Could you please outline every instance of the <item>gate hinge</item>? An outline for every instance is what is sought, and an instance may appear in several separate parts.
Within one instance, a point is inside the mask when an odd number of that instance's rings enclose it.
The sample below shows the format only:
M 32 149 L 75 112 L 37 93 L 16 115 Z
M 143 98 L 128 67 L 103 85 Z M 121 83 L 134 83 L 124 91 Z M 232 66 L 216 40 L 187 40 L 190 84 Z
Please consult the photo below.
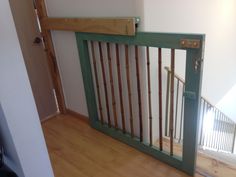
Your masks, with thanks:
M 200 40 L 196 39 L 181 39 L 180 42 L 181 47 L 184 48 L 194 48 L 192 49 L 196 48 L 194 49 L 199 48 L 200 48 Z
M 184 97 L 187 98 L 194 100 L 196 99 L 196 93 L 191 91 L 185 91 L 184 93 Z

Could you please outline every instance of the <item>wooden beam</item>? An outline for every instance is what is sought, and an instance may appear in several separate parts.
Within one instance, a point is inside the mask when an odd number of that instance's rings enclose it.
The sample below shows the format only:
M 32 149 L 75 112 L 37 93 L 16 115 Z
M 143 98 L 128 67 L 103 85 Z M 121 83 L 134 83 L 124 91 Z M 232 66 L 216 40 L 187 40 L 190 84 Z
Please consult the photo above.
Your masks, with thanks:
M 59 110 L 62 114 L 65 114 L 66 112 L 66 108 L 63 90 L 60 76 L 56 58 L 54 48 L 50 31 L 44 28 L 42 23 L 42 19 L 47 18 L 47 13 L 45 4 L 44 0 L 36 0 L 35 2 L 37 10 L 41 28 L 42 28 L 42 34 L 45 46 L 45 49 L 47 56 L 48 65 L 50 72 L 52 78 L 53 84 L 57 98 Z
M 132 17 L 128 18 L 50 18 L 46 17 L 42 19 L 41 20 L 42 28 L 48 30 L 60 30 L 69 31 L 82 32 L 95 33 L 106 34 L 123 35 L 134 36 L 136 31 L 136 29 L 135 25 L 137 22 L 137 18 Z

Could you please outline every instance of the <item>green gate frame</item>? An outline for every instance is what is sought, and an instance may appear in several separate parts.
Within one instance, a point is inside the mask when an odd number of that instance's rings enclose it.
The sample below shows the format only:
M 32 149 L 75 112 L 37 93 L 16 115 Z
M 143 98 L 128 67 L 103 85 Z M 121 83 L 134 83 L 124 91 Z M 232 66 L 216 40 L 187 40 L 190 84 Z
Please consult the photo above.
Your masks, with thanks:
M 205 35 L 201 34 L 183 34 L 159 33 L 137 32 L 135 36 L 124 36 L 100 34 L 76 32 L 76 37 L 83 79 L 89 116 L 91 126 L 96 129 L 139 150 L 156 158 L 188 174 L 193 176 L 195 172 L 196 157 L 197 153 L 197 148 L 199 113 L 199 108 L 200 102 L 203 61 L 203 54 Z M 185 79 L 186 83 L 185 90 L 184 118 L 183 149 L 183 157 L 172 156 L 167 152 L 161 151 L 157 148 L 151 147 L 147 144 L 141 142 L 136 138 L 131 138 L 130 134 L 125 134 L 121 131 L 101 124 L 98 119 L 98 115 L 96 101 L 92 72 L 89 55 L 88 45 L 88 41 L 96 41 L 125 44 L 130 45 L 147 46 L 161 48 L 169 48 L 186 50 L 186 70 Z M 190 40 L 199 40 L 200 44 L 199 48 L 183 48 L 180 41 L 184 39 Z

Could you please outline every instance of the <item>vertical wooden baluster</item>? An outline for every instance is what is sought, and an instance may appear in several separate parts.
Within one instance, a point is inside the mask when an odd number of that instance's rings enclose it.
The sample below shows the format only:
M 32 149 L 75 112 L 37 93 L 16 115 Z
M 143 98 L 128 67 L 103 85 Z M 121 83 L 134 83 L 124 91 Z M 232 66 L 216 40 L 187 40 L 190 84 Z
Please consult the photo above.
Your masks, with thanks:
M 201 96 L 200 104 L 201 102 L 200 106 L 201 104 L 200 108 L 201 112 L 200 113 L 200 127 L 199 131 L 200 131 L 199 141 L 199 145 L 202 146 L 202 137 L 203 131 L 202 133 L 203 129 L 203 125 L 204 111 L 205 107 L 204 106 L 205 102 L 204 104 L 204 100 Z
M 104 122 L 103 113 L 101 101 L 100 89 L 98 79 L 98 75 L 96 62 L 95 53 L 94 47 L 94 43 L 95 42 L 91 41 L 92 55 L 94 70 L 95 78 L 96 86 L 97 90 L 96 88 L 98 98 L 99 110 L 101 122 L 103 124 Z
M 216 138 L 216 148 L 218 151 L 219 139 L 219 111 L 217 108 L 216 112 L 217 110 L 216 117 L 216 133 L 217 131 Z
M 142 143 L 143 139 L 143 130 L 142 115 L 142 108 L 141 93 L 140 78 L 139 63 L 138 47 L 139 46 L 135 46 L 135 54 L 136 64 L 136 68 L 137 84 L 138 98 L 139 114 L 139 122 L 140 128 L 139 126 L 140 130 L 139 128 L 140 134 L 140 140 Z
M 225 150 L 226 146 L 225 147 L 227 139 L 226 138 L 226 133 L 227 129 L 226 126 L 227 128 L 226 123 L 226 118 L 224 114 L 223 117 L 223 123 L 224 121 L 223 126 L 223 144 L 222 142 L 223 145 L 222 150 Z
M 205 113 L 205 100 L 201 98 L 202 108 L 202 112 L 201 117 L 200 121 L 201 119 L 200 130 L 200 145 L 203 145 L 203 125 Z
M 174 134 L 174 138 L 176 138 L 177 127 L 178 115 L 178 104 L 179 90 L 179 79 L 177 79 L 177 85 L 176 98 L 175 113 L 175 125 Z
M 124 108 L 123 103 L 122 83 L 121 76 L 120 61 L 119 49 L 119 45 L 117 43 L 116 45 L 116 54 L 117 70 L 118 79 L 119 91 L 120 103 L 121 115 L 122 125 L 122 129 L 123 133 L 126 133 L 125 122 Z
M 165 136 L 168 136 L 168 126 L 169 112 L 169 96 L 170 82 L 170 72 L 171 71 L 167 70 L 167 82 L 166 97 L 166 104 L 165 119 Z
M 182 88 L 182 92 L 181 107 L 181 114 L 180 119 L 181 117 L 180 124 L 180 129 L 179 138 L 178 142 L 180 143 L 181 142 L 182 134 L 183 121 L 183 117 L 184 105 L 184 91 L 185 87 L 184 82 Z
M 215 112 L 214 115 L 215 117 L 213 126 L 214 138 L 214 148 L 217 149 L 217 145 L 218 141 L 217 142 L 218 135 L 217 137 L 218 133 L 217 135 L 218 130 L 217 127 L 218 123 L 217 125 L 218 122 L 217 117 L 217 108 L 215 108 Z
M 230 132 L 231 135 L 229 135 L 229 138 L 231 138 L 231 140 L 233 140 L 234 132 L 234 123 L 235 122 L 231 121 L 231 119 L 229 119 L 230 125 L 229 123 L 230 127 L 231 131 L 230 130 L 231 134 Z M 232 143 L 233 141 L 229 141 L 229 147 L 231 153 L 232 151 Z
M 228 144 L 227 142 L 228 146 L 228 151 L 230 151 L 230 153 L 232 149 L 231 146 L 230 137 L 231 137 L 230 133 L 227 133 L 228 137 Z M 229 118 L 227 118 L 228 124 L 228 132 L 233 132 L 232 129 L 232 125 L 231 127 L 232 123 Z
M 220 143 L 219 150 L 222 150 L 223 144 L 223 115 L 224 114 L 220 113 L 220 131 L 221 129 L 220 138 Z
M 209 146 L 209 130 L 207 130 L 206 137 L 206 146 Z M 209 105 L 207 101 L 207 108 L 206 115 L 208 114 L 209 110 Z M 207 118 L 208 117 L 206 117 L 206 118 Z
M 210 147 L 213 148 L 213 142 L 214 138 L 213 133 L 213 125 L 211 125 L 212 127 L 212 129 L 210 133 Z M 214 107 L 211 106 L 210 112 L 211 110 L 211 116 L 215 115 L 214 114 Z M 212 121 L 211 123 L 214 123 L 214 117 Z M 212 120 L 212 117 L 211 118 Z
M 220 112 L 218 116 L 219 122 L 219 131 L 220 129 L 219 137 L 219 141 L 220 143 L 218 145 L 218 150 L 221 150 L 222 138 L 222 113 Z
M 109 66 L 109 68 L 110 82 L 112 97 L 112 102 L 113 112 L 114 118 L 115 128 L 118 128 L 117 114 L 116 107 L 115 95 L 114 84 L 113 80 L 112 65 L 111 56 L 110 47 L 110 43 L 107 43 L 107 51 Z
M 109 108 L 108 94 L 106 80 L 105 70 L 104 61 L 102 50 L 101 42 L 99 42 L 99 48 L 100 58 L 102 70 L 103 81 L 104 85 L 105 93 L 106 106 L 107 112 L 108 122 L 108 126 L 111 127 L 111 122 Z
M 234 130 L 233 134 L 232 147 L 231 153 L 234 153 L 235 144 L 236 132 L 236 124 L 234 124 Z
M 169 124 L 170 140 L 170 155 L 173 156 L 173 126 L 174 110 L 174 84 L 175 68 L 175 49 L 171 49 L 171 85 L 170 102 L 170 120 Z
M 133 120 L 132 102 L 131 87 L 130 82 L 130 78 L 129 63 L 129 56 L 128 49 L 128 45 L 126 45 L 125 48 L 126 64 L 126 73 L 127 81 L 128 93 L 129 101 L 130 117 L 130 121 L 131 137 L 135 136 L 134 135 Z
M 161 152 L 163 149 L 163 140 L 162 136 L 163 138 L 162 131 L 163 131 L 162 128 L 162 49 L 160 48 L 158 48 L 158 84 L 159 100 L 159 141 L 160 139 L 159 144 Z
M 204 124 L 204 120 L 206 119 L 205 115 L 206 117 L 208 110 L 208 105 L 206 101 L 207 100 L 204 100 L 205 104 L 204 107 L 205 105 L 204 114 L 203 122 Z M 207 135 L 206 130 L 203 130 L 203 141 L 202 139 L 203 143 L 203 147 L 207 142 Z M 203 124 L 203 125 L 203 129 L 205 125 Z
M 231 132 L 232 128 L 230 120 L 227 116 L 226 118 L 227 124 L 226 123 L 227 127 L 226 131 L 227 133 L 226 132 L 227 139 L 226 137 L 227 142 L 226 140 L 227 144 L 226 142 L 227 147 L 227 149 L 226 147 L 227 151 L 231 151 L 230 144 L 231 146 L 230 139 L 230 133 L 228 132 Z
M 150 58 L 149 51 L 149 47 L 146 47 L 147 63 L 147 68 L 148 84 L 148 94 L 149 110 L 149 132 L 150 146 L 154 145 L 153 144 L 152 139 L 152 108 L 151 93 L 151 85 L 150 70 Z
M 220 112 L 221 111 L 217 110 L 217 133 L 218 131 L 217 136 L 217 145 L 216 149 L 219 150 L 220 138 L 220 119 L 219 118 Z
M 213 113 L 212 113 L 214 117 L 213 121 L 212 130 L 212 140 L 213 138 L 212 143 L 212 148 L 215 148 L 216 144 L 216 131 L 214 130 L 215 128 L 216 123 L 215 125 L 216 119 L 216 108 L 213 108 Z

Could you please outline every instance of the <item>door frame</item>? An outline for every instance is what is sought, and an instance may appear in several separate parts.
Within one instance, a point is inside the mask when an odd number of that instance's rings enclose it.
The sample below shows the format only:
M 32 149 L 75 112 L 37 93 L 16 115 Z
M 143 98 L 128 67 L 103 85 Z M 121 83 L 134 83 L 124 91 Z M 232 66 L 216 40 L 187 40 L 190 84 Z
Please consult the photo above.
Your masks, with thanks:
M 52 79 L 53 84 L 55 91 L 57 101 L 58 105 L 59 112 L 62 114 L 66 114 L 66 107 L 64 95 L 62 85 L 61 79 L 57 63 L 55 52 L 54 48 L 51 34 L 50 30 L 44 29 L 42 22 L 43 19 L 48 17 L 47 14 L 46 6 L 44 0 L 34 0 L 38 15 L 39 21 L 41 27 L 42 35 L 44 42 L 46 55 L 47 57 L 47 61 L 50 72 L 50 75 Z

